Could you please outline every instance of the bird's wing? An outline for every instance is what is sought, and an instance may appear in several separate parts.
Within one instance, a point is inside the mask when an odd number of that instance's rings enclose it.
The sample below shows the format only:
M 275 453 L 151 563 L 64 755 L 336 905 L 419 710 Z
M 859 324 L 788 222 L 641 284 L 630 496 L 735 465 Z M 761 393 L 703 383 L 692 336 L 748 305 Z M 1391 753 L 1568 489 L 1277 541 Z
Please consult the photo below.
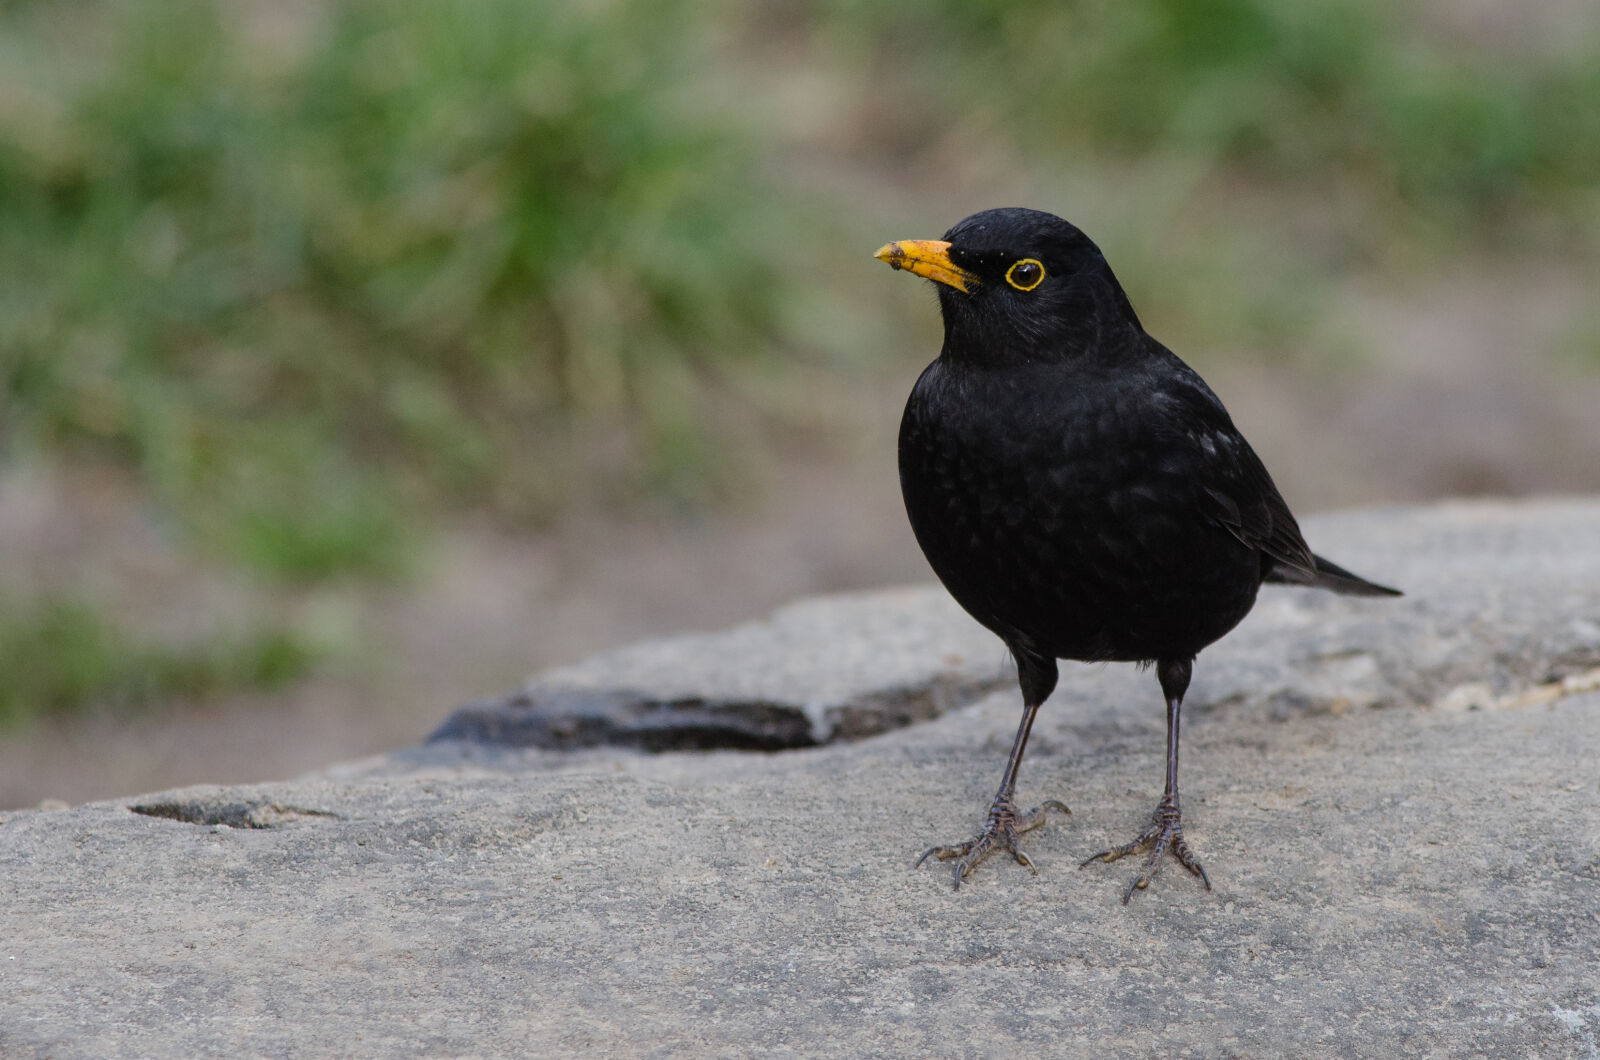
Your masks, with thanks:
M 1259 459 L 1241 435 L 1234 431 L 1229 438 L 1218 437 L 1218 451 L 1235 448 L 1226 485 L 1206 485 L 1206 494 L 1214 505 L 1211 514 L 1243 543 L 1260 551 L 1272 559 L 1276 567 L 1315 578 L 1316 563 L 1293 515 Z
M 1288 580 L 1315 579 L 1317 564 L 1290 510 L 1258 456 L 1235 427 L 1222 404 L 1193 370 L 1180 374 L 1164 389 L 1174 428 L 1187 436 L 1185 448 L 1197 462 L 1193 470 L 1203 495 L 1201 503 L 1206 514 L 1248 546 L 1267 556 Z

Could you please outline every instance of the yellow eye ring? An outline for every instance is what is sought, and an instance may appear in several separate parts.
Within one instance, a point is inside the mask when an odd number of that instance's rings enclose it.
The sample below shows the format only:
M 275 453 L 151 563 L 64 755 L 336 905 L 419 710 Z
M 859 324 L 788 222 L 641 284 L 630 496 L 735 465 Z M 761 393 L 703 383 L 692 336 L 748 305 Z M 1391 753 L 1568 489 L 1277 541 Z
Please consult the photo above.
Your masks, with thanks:
M 1036 259 L 1029 258 L 1020 260 L 1012 264 L 1005 274 L 1006 281 L 1015 289 L 1026 292 L 1034 290 L 1044 279 L 1045 271 L 1041 262 Z

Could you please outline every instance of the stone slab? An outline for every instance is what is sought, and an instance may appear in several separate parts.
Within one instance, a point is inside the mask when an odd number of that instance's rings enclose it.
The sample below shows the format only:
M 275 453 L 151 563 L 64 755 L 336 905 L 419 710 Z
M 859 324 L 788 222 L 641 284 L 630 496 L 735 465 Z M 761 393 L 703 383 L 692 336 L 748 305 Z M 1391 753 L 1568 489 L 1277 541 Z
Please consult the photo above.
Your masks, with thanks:
M 333 1055 L 590 1055 L 1597 1056 L 1600 1041 L 1600 503 L 1561 501 L 1356 513 L 1308 525 L 1317 550 L 1409 591 L 1402 601 L 1368 601 L 1276 589 L 1236 634 L 1201 657 L 1184 744 L 1185 822 L 1216 887 L 1210 894 L 1174 866 L 1124 908 L 1118 900 L 1131 865 L 1076 867 L 1081 858 L 1138 831 L 1161 789 L 1161 713 L 1153 677 L 1128 666 L 1071 667 L 1041 717 L 1022 776 L 1021 799 L 1064 798 L 1074 811 L 1024 838 L 1039 873 L 991 860 L 956 892 L 944 866 L 909 867 L 922 847 L 970 835 L 989 800 L 1019 711 L 1015 690 L 978 691 L 923 723 L 871 738 L 781 753 L 645 753 L 602 747 L 567 754 L 451 740 L 281 784 L 177 791 L 0 818 L 0 1056 Z M 828 622 L 795 655 L 825 669 Z M 687 663 L 671 689 L 696 689 Z

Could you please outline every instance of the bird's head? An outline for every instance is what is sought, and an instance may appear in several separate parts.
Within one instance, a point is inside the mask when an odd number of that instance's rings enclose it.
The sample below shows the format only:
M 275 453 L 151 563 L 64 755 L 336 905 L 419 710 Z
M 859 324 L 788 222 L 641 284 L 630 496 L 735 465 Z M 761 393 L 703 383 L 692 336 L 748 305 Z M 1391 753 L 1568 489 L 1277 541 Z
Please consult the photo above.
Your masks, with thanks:
M 1109 329 L 1139 328 L 1137 317 L 1098 247 L 1075 226 L 1051 214 L 1019 207 L 978 212 L 955 225 L 939 240 L 909 240 L 886 244 L 875 255 L 888 264 L 936 281 L 946 333 L 944 355 L 985 364 L 1004 365 L 1069 359 L 1099 348 Z

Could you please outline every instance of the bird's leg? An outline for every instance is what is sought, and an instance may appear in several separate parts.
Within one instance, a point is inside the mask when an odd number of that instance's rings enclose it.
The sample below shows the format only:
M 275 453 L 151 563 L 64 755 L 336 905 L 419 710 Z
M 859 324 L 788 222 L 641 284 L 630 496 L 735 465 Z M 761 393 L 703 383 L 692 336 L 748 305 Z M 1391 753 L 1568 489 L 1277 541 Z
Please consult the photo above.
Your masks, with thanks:
M 1018 847 L 1017 836 L 1044 823 L 1046 811 L 1053 809 L 1065 813 L 1070 812 L 1066 805 L 1056 800 L 1048 800 L 1037 807 L 1019 814 L 1013 801 L 1015 784 L 1024 750 L 1039 703 L 1027 703 L 998 791 L 991 806 L 985 826 L 974 838 L 952 845 L 936 845 L 925 850 L 914 864 L 913 869 L 932 856 L 942 861 L 955 859 L 953 874 L 954 887 L 958 889 L 963 878 L 998 846 L 1010 853 L 1018 863 L 1036 872 L 1030 860 Z
M 1158 663 L 1158 675 L 1167 704 L 1167 744 L 1165 792 L 1156 809 L 1150 827 L 1130 843 L 1096 853 L 1080 864 L 1081 868 L 1095 861 L 1112 862 L 1124 856 L 1147 849 L 1151 851 L 1140 873 L 1129 883 L 1122 897 L 1123 904 L 1127 904 L 1135 890 L 1145 889 L 1158 873 L 1165 853 L 1169 850 L 1183 867 L 1202 880 L 1207 890 L 1211 889 L 1209 878 L 1187 844 L 1182 831 L 1178 779 L 1180 707 L 1192 670 L 1192 659 L 1174 662 L 1165 660 Z

